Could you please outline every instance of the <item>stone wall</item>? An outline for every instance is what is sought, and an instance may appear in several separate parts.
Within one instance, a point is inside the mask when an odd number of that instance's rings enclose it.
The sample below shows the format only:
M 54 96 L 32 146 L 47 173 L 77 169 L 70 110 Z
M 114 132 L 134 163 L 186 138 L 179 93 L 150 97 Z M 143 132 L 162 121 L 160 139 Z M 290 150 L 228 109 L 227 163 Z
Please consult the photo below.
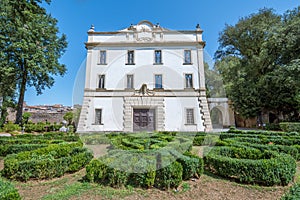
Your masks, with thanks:
M 34 123 L 41 122 L 47 122 L 45 121 L 52 123 L 56 122 L 57 123 L 61 123 L 63 120 L 63 116 L 64 116 L 66 112 L 52 113 L 39 113 L 29 112 L 32 116 L 28 119 Z M 16 111 L 12 109 L 8 109 L 8 113 L 7 120 L 8 121 L 14 122 L 15 120 L 16 115 Z

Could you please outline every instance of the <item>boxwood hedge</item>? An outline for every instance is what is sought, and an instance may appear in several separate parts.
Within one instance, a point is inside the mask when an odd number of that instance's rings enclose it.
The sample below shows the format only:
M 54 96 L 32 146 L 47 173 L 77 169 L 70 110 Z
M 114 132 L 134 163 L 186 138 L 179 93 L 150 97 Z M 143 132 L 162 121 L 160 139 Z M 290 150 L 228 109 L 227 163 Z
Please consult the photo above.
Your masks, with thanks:
M 95 182 L 114 187 L 118 187 L 126 185 L 131 185 L 137 187 L 149 188 L 150 187 L 155 186 L 162 189 L 167 189 L 172 187 L 176 187 L 180 184 L 182 180 L 186 180 L 192 177 L 199 177 L 203 172 L 203 160 L 197 156 L 193 155 L 189 153 L 184 155 L 173 149 L 163 149 L 159 150 L 148 150 L 150 151 L 132 150 L 125 151 L 119 150 L 113 150 L 109 152 L 109 154 L 96 160 L 91 161 L 89 165 L 86 168 L 86 179 L 91 182 Z
M 88 150 L 82 147 L 82 143 L 78 142 L 74 143 L 70 143 L 52 144 L 47 147 L 38 149 L 31 151 L 27 151 L 16 154 L 11 154 L 4 158 L 4 168 L 2 173 L 6 178 L 17 180 L 26 181 L 31 178 L 44 179 L 62 176 L 64 173 L 76 171 L 80 169 L 86 165 L 93 157 L 92 153 Z
M 276 145 L 272 143 L 264 144 L 256 143 L 257 141 L 250 138 L 247 140 L 248 138 L 233 138 L 231 139 L 226 139 L 221 142 L 218 142 L 218 146 L 226 146 L 245 147 L 250 147 L 258 149 L 262 151 L 268 150 L 273 151 L 275 151 L 279 153 L 285 153 L 291 155 L 294 159 L 299 160 L 300 158 L 300 153 L 299 151 L 300 149 L 295 146 Z M 244 141 L 248 141 L 249 142 L 242 142 Z
M 20 196 L 17 189 L 9 182 L 5 180 L 3 180 L 0 176 L 0 199 L 3 200 L 18 200 L 22 198 Z
M 276 185 L 287 185 L 293 178 L 295 174 L 296 170 L 296 161 L 290 155 L 278 153 L 273 151 L 261 151 L 257 149 L 246 147 L 214 147 L 204 159 L 205 161 L 206 168 L 212 172 L 220 176 L 236 180 L 245 183 L 265 185 L 269 186 Z
M 298 183 L 297 183 L 291 187 L 289 191 L 290 192 L 288 192 L 283 196 L 282 196 L 281 200 L 296 200 L 300 199 L 300 184 Z

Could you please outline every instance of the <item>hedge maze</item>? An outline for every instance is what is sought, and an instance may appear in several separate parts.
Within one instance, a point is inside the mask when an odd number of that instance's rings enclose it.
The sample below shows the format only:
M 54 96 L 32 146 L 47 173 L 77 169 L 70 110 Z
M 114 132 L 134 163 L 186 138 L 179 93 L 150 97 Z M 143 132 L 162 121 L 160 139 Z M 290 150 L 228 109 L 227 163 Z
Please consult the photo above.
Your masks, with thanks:
M 134 134 L 114 133 L 108 135 L 111 141 L 112 146 L 108 154 L 98 159 L 93 160 L 86 168 L 87 173 L 85 178 L 89 181 L 114 187 L 119 187 L 129 185 L 136 187 L 141 187 L 145 188 L 156 187 L 162 189 L 177 188 L 183 180 L 187 180 L 191 178 L 199 178 L 203 171 L 204 166 L 203 159 L 190 153 L 192 145 L 193 139 L 189 133 L 140 133 Z
M 0 156 L 4 158 L 4 168 L 0 173 L 3 178 L 0 177 L 0 199 L 20 199 L 18 192 L 8 180 L 22 181 L 48 179 L 55 177 L 60 177 L 66 173 L 72 173 L 86 167 L 86 174 L 83 180 L 117 188 L 130 185 L 134 187 L 149 188 L 155 187 L 161 189 L 177 188 L 184 181 L 193 178 L 199 178 L 205 170 L 223 178 L 245 184 L 253 184 L 267 186 L 272 186 L 276 185 L 285 186 L 293 181 L 296 171 L 296 162 L 300 160 L 300 133 L 295 131 L 289 132 L 254 131 L 242 131 L 231 128 L 227 133 L 187 133 L 165 132 L 143 133 L 129 133 L 89 134 L 79 137 L 79 135 L 53 132 L 36 135 L 30 134 L 25 134 L 12 137 L 0 137 Z M 104 144 L 109 145 L 108 153 L 100 158 L 93 158 L 93 153 L 82 145 L 99 145 Z M 207 153 L 202 157 L 192 154 L 192 146 L 202 146 Z M 299 194 L 299 186 L 297 183 L 284 198 L 288 199 Z
M 216 144 L 217 147 L 213 148 L 204 158 L 206 169 L 213 173 L 226 178 L 235 180 L 242 183 L 263 185 L 267 186 L 280 185 L 286 186 L 293 180 L 296 170 L 296 163 L 300 158 L 300 136 L 299 132 L 279 132 L 257 131 L 243 131 L 231 129 L 230 131 L 220 134 L 220 139 Z

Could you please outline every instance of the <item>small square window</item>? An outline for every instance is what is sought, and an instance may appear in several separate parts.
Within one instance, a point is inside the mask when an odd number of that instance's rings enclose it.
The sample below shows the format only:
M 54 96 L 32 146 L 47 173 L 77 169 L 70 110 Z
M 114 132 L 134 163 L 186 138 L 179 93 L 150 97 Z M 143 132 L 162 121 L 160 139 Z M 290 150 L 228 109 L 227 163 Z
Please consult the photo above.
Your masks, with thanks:
M 102 124 L 102 109 L 95 109 L 95 124 L 98 125 Z
M 185 87 L 188 88 L 193 88 L 193 78 L 192 74 L 185 74 Z
M 100 64 L 102 65 L 106 65 L 106 51 L 102 50 L 100 52 Z
M 131 89 L 134 88 L 134 82 L 133 75 L 127 75 L 127 88 Z
M 163 88 L 162 85 L 162 75 L 155 75 L 155 88 L 159 89 Z
M 184 64 L 191 64 L 191 50 L 184 50 Z
M 186 123 L 189 124 L 194 124 L 194 109 L 186 109 Z
M 155 50 L 154 54 L 155 52 L 155 64 L 162 64 L 162 51 L 160 50 Z
M 130 65 L 134 65 L 134 52 L 135 51 L 132 50 L 128 51 L 127 56 L 127 64 Z
M 105 75 L 100 75 L 99 78 L 98 88 L 104 89 L 105 87 Z

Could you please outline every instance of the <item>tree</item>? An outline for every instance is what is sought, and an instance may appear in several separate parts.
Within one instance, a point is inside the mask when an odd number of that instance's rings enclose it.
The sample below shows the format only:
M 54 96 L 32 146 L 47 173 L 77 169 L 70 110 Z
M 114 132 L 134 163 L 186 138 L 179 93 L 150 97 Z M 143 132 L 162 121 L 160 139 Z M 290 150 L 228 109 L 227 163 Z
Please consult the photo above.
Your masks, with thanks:
M 24 112 L 22 116 L 22 124 L 28 124 L 29 119 L 32 115 L 32 114 L 28 112 Z
M 71 125 L 73 121 L 74 117 L 74 114 L 71 110 L 70 112 L 67 112 L 63 117 L 63 119 L 67 121 L 69 126 L 70 125 Z
M 219 50 L 215 53 L 216 63 L 216 67 L 223 78 L 228 97 L 233 101 L 235 110 L 245 117 L 252 117 L 261 115 L 261 113 L 266 113 L 271 112 L 277 115 L 293 116 L 299 119 L 299 80 L 300 64 L 299 60 L 300 56 L 300 16 L 299 7 L 291 11 L 287 11 L 284 15 L 276 15 L 273 10 L 269 9 L 260 10 L 257 14 L 253 14 L 247 17 L 240 19 L 235 26 L 226 25 L 225 29 L 221 33 L 219 39 Z
M 3 69 L 8 67 L 13 74 L 13 79 L 10 80 L 13 84 L 17 86 L 18 92 L 17 91 L 18 99 L 16 121 L 18 124 L 22 122 L 22 114 L 24 98 L 26 87 L 34 87 L 39 96 L 46 87 L 50 88 L 54 83 L 54 77 L 52 76 L 58 75 L 62 76 L 66 73 L 66 69 L 65 65 L 59 63 L 58 60 L 63 54 L 67 46 L 66 37 L 64 34 L 58 36 L 57 20 L 47 14 L 45 9 L 39 5 L 44 1 L 42 0 L 1 0 L 1 10 L 0 14 L 1 26 L 0 28 L 1 32 L 1 47 L 3 47 L 0 60 L 2 60 L 0 68 Z M 51 0 L 43 0 L 47 3 L 50 4 Z

